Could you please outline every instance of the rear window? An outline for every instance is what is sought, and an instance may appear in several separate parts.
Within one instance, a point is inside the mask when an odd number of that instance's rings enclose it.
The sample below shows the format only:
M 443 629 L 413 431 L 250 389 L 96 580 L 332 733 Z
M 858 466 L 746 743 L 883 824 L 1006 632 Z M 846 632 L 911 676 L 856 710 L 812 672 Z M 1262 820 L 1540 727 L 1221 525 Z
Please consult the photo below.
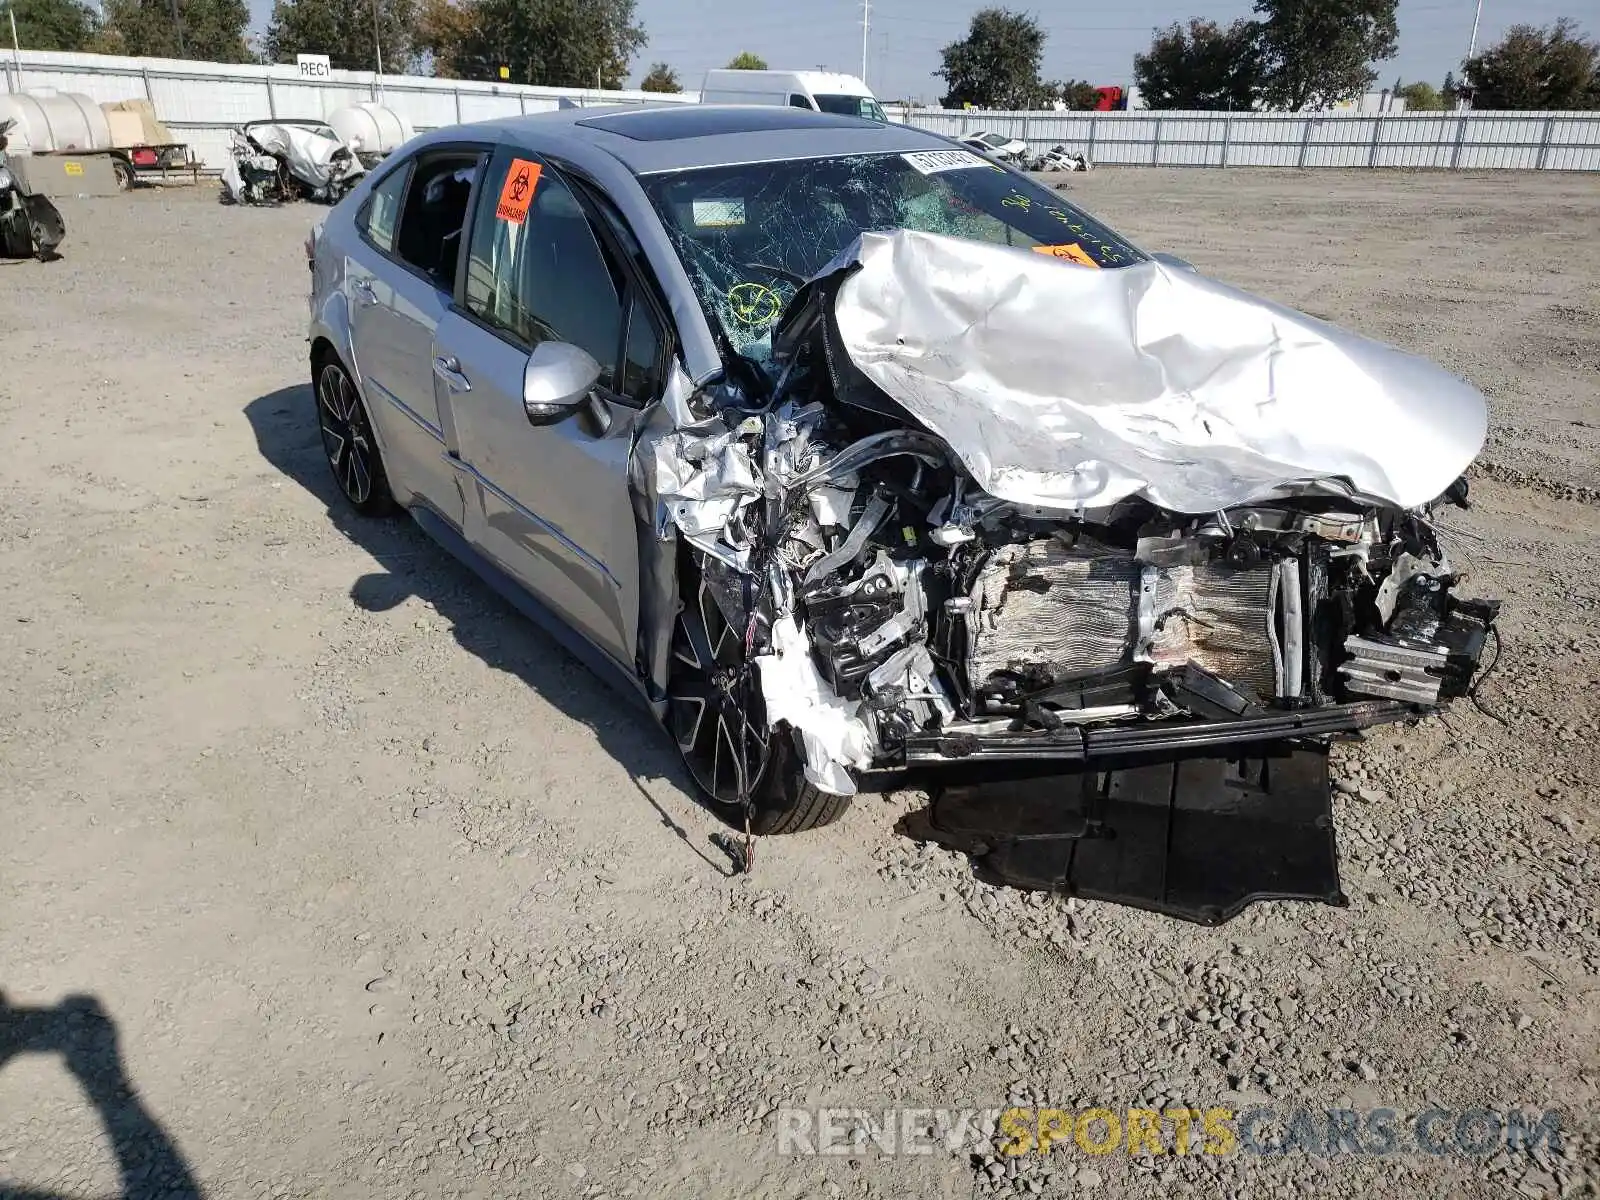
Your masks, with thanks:
M 867 96 L 816 94 L 815 99 L 819 110 L 828 113 L 855 117 L 882 122 L 886 121 L 886 116 L 882 108 L 873 97 Z
M 393 249 L 397 216 L 410 174 L 410 164 L 405 164 L 377 184 L 373 189 L 364 207 L 357 217 L 357 224 L 365 236 L 381 251 L 389 254 Z

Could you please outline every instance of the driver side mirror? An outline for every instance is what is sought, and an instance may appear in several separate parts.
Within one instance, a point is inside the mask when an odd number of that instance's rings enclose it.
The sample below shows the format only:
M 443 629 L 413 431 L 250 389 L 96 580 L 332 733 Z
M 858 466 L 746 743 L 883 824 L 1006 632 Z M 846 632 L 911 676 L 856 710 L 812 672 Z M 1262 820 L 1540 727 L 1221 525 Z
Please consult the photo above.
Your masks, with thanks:
M 602 372 L 600 364 L 585 350 L 572 344 L 547 341 L 535 346 L 525 368 L 523 387 L 523 405 L 529 424 L 536 426 L 555 424 L 578 412 L 599 382 Z

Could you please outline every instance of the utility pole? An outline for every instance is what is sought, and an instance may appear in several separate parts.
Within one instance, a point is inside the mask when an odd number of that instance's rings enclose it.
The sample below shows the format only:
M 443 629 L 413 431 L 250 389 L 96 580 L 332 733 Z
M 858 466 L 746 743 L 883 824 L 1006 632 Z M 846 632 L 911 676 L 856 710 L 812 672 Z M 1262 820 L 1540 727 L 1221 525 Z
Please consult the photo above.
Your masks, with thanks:
M 20 49 L 14 12 L 15 0 L 9 0 L 7 7 L 14 55 L 16 76 L 16 87 L 19 93 L 21 90 L 21 74 L 22 68 L 20 56 Z
M 1482 0 L 1477 0 L 1474 19 L 1470 38 L 1467 58 L 1471 59 L 1475 54 L 1475 45 L 1481 19 L 1482 7 Z
M 862 35 L 862 61 L 861 76 L 863 83 L 866 83 L 868 75 L 871 0 L 863 0 Z
M 374 42 L 375 53 L 376 75 L 380 97 L 382 88 L 381 79 L 383 72 L 382 67 L 380 33 L 379 0 L 373 0 L 372 10 L 373 14 Z

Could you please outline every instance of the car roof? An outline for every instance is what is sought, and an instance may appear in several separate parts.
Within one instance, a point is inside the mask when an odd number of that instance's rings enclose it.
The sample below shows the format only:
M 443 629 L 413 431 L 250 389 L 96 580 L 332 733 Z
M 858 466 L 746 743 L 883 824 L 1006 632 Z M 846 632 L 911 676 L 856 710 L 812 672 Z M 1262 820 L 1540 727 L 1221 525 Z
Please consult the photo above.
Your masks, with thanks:
M 650 104 L 562 110 L 488 122 L 505 141 L 538 151 L 548 139 L 579 140 L 611 155 L 637 175 L 721 165 L 949 148 L 950 142 L 934 134 L 913 128 L 776 105 L 754 106 L 685 104 Z

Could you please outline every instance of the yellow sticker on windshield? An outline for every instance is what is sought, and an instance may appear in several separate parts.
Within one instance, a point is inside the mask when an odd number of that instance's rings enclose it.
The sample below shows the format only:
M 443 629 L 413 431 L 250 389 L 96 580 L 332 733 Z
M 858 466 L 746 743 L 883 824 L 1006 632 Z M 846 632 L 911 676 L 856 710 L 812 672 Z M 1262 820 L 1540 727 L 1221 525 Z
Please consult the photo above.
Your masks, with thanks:
M 726 295 L 729 312 L 734 321 L 741 325 L 756 327 L 770 325 L 781 313 L 781 304 L 777 295 L 769 288 L 753 282 L 735 284 Z
M 1079 245 L 1075 243 L 1052 245 L 1037 245 L 1032 248 L 1034 252 L 1070 261 L 1083 266 L 1099 269 L 1099 264 Z

